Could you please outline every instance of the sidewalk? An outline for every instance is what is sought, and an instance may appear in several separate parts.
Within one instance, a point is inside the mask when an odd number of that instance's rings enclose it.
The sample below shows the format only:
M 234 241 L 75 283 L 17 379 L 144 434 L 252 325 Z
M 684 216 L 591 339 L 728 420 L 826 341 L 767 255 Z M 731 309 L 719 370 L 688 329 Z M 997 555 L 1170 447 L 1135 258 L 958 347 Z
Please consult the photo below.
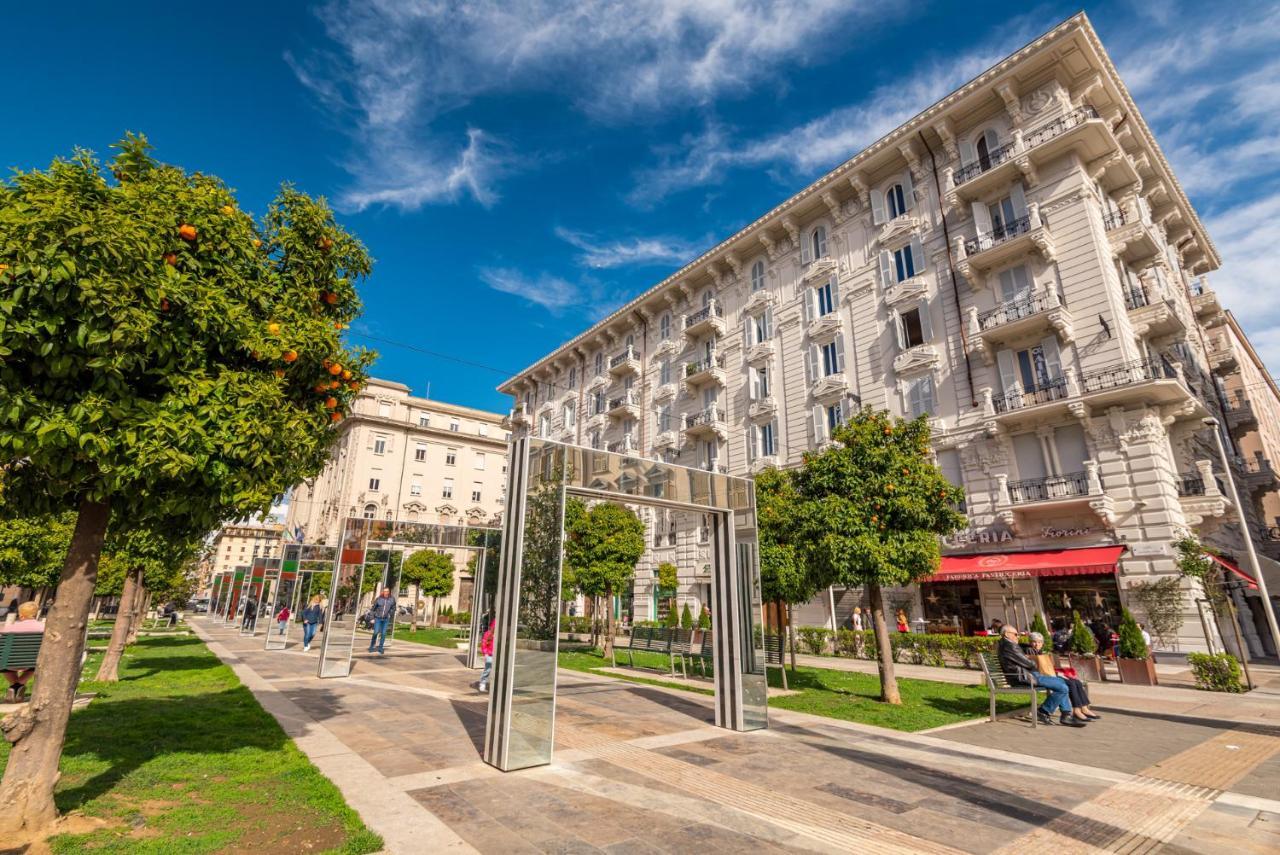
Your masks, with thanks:
M 768 730 L 739 734 L 714 727 L 711 697 L 561 670 L 553 765 L 504 775 L 479 760 L 488 700 L 469 687 L 474 677 L 454 651 L 397 642 L 385 658 L 357 654 L 352 678 L 316 679 L 314 653 L 262 651 L 262 638 L 248 639 L 201 620 L 198 631 L 238 674 L 395 853 L 438 851 L 519 853 L 840 852 L 1149 851 L 1169 844 L 1177 851 L 1228 853 L 1275 850 L 1280 809 L 1280 730 L 1117 713 L 1083 730 L 1031 727 L 1020 721 L 985 722 L 933 734 L 901 733 L 773 709 Z

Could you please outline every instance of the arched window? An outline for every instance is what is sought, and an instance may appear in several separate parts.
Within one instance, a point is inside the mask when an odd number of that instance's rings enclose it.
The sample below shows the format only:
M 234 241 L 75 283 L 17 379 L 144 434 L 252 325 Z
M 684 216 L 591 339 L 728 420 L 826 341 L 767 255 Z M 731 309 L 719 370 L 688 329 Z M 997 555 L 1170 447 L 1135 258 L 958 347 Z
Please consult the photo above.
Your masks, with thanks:
M 394 517 L 392 510 L 388 510 L 385 515 L 387 520 L 392 520 Z
M 625 345 L 628 349 L 634 347 L 634 334 L 627 334 L 625 341 Z
M 703 307 L 706 307 L 710 305 L 713 296 L 711 290 L 707 290 L 702 293 L 701 302 Z
M 819 226 L 812 231 L 811 241 L 811 245 L 814 261 L 827 257 L 827 236 L 825 226 Z
M 669 312 L 667 312 L 660 317 L 659 326 L 660 339 L 664 341 L 669 339 L 671 328 L 671 316 Z
M 975 147 L 979 163 L 984 171 L 991 167 L 991 153 L 995 151 L 999 146 L 998 136 L 993 129 L 986 129 L 976 142 Z
M 887 189 L 885 195 L 887 207 L 887 215 L 890 220 L 902 215 L 906 212 L 906 202 L 904 190 L 902 184 L 897 183 Z
M 760 290 L 765 286 L 765 265 L 763 260 L 757 260 L 753 265 L 751 269 L 751 288 L 752 292 Z
M 364 507 L 362 515 L 364 519 L 371 519 L 375 518 L 377 510 L 377 505 L 371 502 Z
M 603 374 L 603 369 L 604 359 L 603 352 L 596 352 L 594 359 L 594 364 L 595 374 L 599 375 Z

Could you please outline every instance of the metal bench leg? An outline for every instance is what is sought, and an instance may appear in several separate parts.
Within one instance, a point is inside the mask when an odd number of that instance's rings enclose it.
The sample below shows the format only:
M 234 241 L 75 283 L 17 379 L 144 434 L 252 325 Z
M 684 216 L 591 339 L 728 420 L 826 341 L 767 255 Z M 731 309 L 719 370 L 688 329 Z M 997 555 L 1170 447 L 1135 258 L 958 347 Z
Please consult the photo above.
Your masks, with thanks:
M 1033 728 L 1034 729 L 1038 727 L 1038 694 L 1034 685 L 1030 689 L 1031 695 L 1031 706 L 1030 715 Z
M 996 712 L 997 706 L 995 689 L 989 689 L 989 721 L 994 723 L 997 719 Z

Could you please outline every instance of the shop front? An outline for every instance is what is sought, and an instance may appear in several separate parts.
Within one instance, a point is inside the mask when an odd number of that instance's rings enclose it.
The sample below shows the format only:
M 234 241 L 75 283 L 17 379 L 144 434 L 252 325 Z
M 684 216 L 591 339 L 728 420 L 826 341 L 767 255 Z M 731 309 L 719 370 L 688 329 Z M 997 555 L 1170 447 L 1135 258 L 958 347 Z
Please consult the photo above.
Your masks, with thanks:
M 921 581 L 921 593 L 927 631 L 968 635 L 981 631 L 997 619 L 1026 630 L 1039 612 L 1052 627 L 1058 621 L 1070 621 L 1075 611 L 1088 623 L 1103 622 L 1114 628 L 1119 624 L 1121 607 L 1117 577 L 1118 561 L 1126 546 L 1114 546 L 943 556 L 939 572 Z

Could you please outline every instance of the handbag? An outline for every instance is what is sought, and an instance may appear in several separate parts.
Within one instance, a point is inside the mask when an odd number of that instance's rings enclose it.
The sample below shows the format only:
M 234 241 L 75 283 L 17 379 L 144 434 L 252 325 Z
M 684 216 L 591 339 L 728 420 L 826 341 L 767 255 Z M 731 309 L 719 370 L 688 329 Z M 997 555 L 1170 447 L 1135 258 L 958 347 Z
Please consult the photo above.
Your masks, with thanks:
M 1038 671 L 1044 675 L 1055 675 L 1055 670 L 1054 661 L 1052 655 L 1041 653 L 1034 656 Z

